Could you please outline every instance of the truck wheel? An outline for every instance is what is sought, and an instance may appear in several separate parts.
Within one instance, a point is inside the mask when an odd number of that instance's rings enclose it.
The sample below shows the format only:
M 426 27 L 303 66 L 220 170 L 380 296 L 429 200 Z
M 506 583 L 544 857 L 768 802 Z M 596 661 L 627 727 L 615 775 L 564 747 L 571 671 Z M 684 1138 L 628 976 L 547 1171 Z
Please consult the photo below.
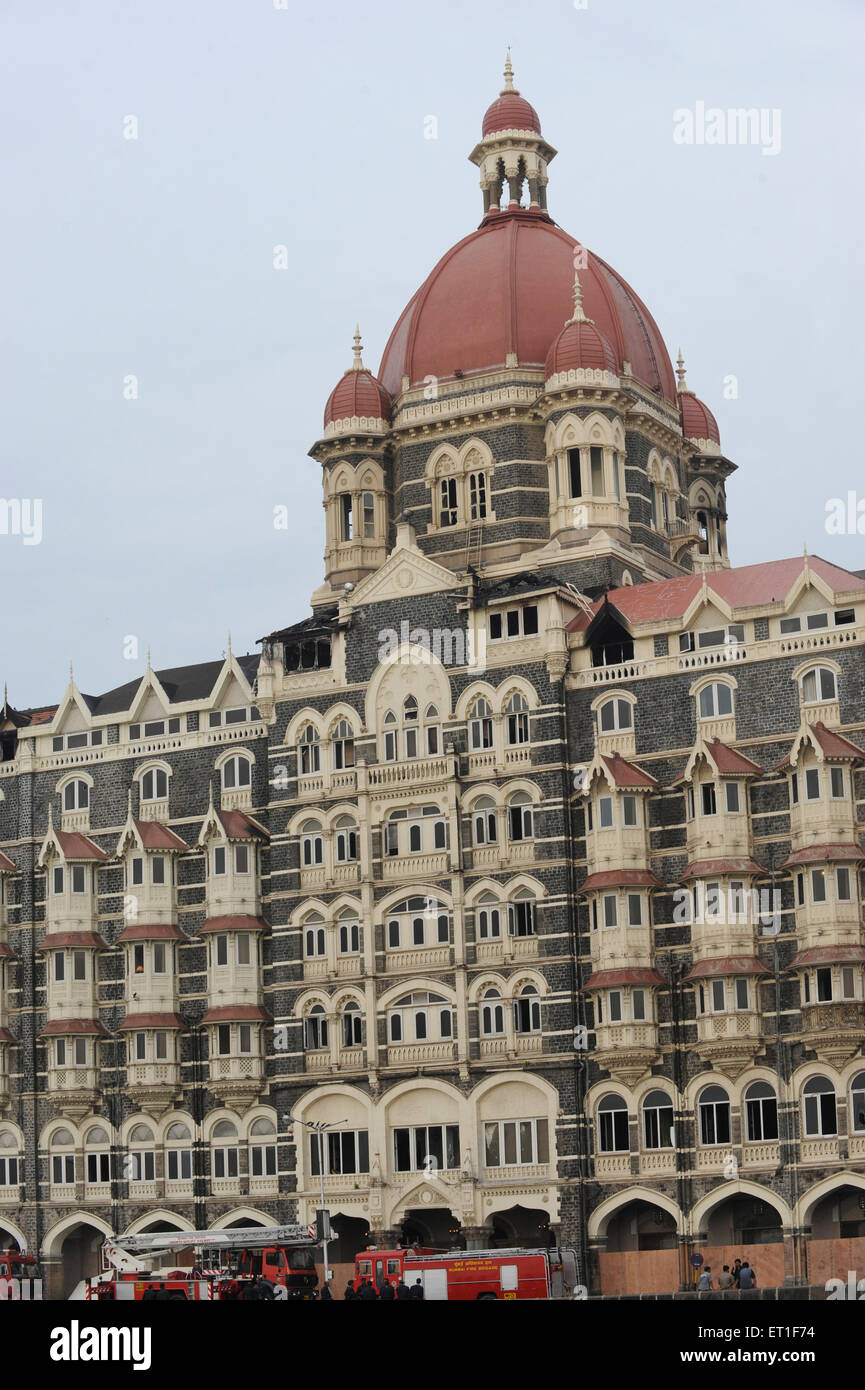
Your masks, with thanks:
M 497 1301 L 497 1295 L 493 1292 L 483 1292 L 478 1295 L 476 1301 L 486 1301 L 490 1300 Z

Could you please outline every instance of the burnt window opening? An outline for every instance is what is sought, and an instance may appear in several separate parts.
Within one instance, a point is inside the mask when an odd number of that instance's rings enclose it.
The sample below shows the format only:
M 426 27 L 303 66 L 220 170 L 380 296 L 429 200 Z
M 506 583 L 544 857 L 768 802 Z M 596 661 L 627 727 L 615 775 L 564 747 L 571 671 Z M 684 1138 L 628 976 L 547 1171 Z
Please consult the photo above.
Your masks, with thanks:
M 632 637 L 621 624 L 608 615 L 601 619 L 591 636 L 592 666 L 614 666 L 634 659 L 634 645 Z
M 319 638 L 285 646 L 285 668 L 287 672 L 302 670 L 327 669 L 331 667 L 331 644 L 329 638 Z

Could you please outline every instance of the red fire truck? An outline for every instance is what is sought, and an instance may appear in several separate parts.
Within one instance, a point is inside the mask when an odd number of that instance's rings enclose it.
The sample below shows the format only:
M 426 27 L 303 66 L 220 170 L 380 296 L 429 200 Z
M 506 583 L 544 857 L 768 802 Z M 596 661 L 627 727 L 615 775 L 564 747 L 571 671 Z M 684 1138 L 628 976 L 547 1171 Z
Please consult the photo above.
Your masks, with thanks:
M 577 1284 L 576 1256 L 572 1249 L 554 1248 L 549 1250 L 516 1248 L 483 1250 L 453 1250 L 445 1252 L 422 1248 L 399 1248 L 391 1250 L 368 1248 L 356 1256 L 354 1288 L 356 1292 L 365 1280 L 371 1280 L 379 1291 L 386 1281 L 395 1286 L 402 1281 L 410 1287 L 420 1280 L 423 1286 L 425 1300 L 503 1300 L 568 1298 Z
M 71 1296 L 93 1301 L 142 1300 L 146 1291 L 168 1295 L 169 1301 L 198 1301 L 239 1298 L 244 1285 L 257 1276 L 267 1278 L 274 1286 L 275 1299 L 314 1299 L 317 1277 L 312 1249 L 317 1239 L 314 1227 L 290 1225 L 281 1227 L 157 1232 L 108 1238 L 102 1246 L 103 1273 L 91 1279 Z M 199 1279 L 191 1279 L 189 1269 L 153 1270 L 153 1259 L 189 1247 L 228 1254 L 227 1268 Z M 211 1255 L 205 1263 L 214 1263 Z

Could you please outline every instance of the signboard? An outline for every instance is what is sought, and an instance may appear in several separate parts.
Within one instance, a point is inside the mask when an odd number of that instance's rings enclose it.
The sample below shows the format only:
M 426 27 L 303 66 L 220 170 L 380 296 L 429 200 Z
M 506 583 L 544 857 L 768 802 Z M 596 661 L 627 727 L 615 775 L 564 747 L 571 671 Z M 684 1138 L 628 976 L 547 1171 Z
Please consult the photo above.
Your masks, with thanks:
M 704 1262 L 704 1256 L 698 1252 L 691 1255 L 690 1260 L 691 1265 L 695 1268 L 700 1268 Z

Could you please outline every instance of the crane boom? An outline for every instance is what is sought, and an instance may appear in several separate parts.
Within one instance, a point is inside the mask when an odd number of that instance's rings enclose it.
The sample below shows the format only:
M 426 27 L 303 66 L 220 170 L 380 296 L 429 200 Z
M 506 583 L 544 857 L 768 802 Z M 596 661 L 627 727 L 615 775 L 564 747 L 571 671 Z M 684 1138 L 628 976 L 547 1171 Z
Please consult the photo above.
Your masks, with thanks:
M 316 1242 L 315 1228 L 307 1225 L 291 1224 L 272 1227 L 256 1227 L 191 1231 L 170 1231 L 114 1236 L 105 1242 L 106 1247 L 110 1245 L 130 1255 L 197 1246 L 229 1250 L 238 1250 L 272 1246 L 307 1246 Z

